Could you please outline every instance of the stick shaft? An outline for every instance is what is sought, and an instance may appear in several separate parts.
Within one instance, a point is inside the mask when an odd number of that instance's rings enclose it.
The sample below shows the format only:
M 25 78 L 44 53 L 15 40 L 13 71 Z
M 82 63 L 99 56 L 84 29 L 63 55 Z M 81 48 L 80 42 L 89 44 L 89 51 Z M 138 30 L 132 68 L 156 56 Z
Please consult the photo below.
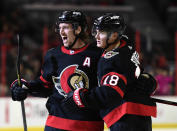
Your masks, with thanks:
M 22 86 L 21 83 L 21 76 L 20 69 L 21 55 L 21 51 L 22 45 L 20 43 L 20 38 L 18 33 L 17 37 L 18 45 L 18 49 L 17 64 L 17 73 L 18 85 L 21 86 Z M 26 116 L 25 110 L 24 101 L 21 101 L 21 105 L 22 113 L 23 121 L 24 131 L 27 131 L 27 127 Z
M 164 100 L 162 99 L 152 98 L 151 99 L 155 101 L 153 102 L 156 102 L 169 105 L 177 106 L 177 102 Z
M 23 121 L 24 131 L 27 131 L 27 126 L 26 117 L 25 110 L 24 101 L 21 101 L 21 105 L 22 113 Z

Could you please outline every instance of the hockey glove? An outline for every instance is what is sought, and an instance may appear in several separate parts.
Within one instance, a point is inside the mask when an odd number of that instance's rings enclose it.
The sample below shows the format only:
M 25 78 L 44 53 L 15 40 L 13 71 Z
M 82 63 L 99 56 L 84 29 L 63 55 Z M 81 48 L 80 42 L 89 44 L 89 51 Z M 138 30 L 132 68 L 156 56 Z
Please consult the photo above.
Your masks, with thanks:
M 18 80 L 15 80 L 11 85 L 11 90 L 12 100 L 17 101 L 21 101 L 26 99 L 27 98 L 28 90 L 29 92 L 28 85 L 28 84 L 26 80 L 22 79 L 21 80 L 22 87 L 21 88 L 18 84 Z
M 151 75 L 147 73 L 142 73 L 144 74 L 141 74 L 136 82 L 136 87 L 135 87 L 137 92 L 141 93 L 141 94 L 150 96 L 154 94 L 157 87 L 157 83 L 154 77 Z
M 88 90 L 84 88 L 80 88 L 76 89 L 73 93 L 73 91 L 69 92 L 67 96 L 62 102 L 62 104 L 61 104 L 64 111 L 67 112 L 72 113 L 77 111 L 81 109 L 79 108 L 84 108 L 85 110 L 86 104 L 87 103 L 85 103 L 83 98 L 85 94 Z

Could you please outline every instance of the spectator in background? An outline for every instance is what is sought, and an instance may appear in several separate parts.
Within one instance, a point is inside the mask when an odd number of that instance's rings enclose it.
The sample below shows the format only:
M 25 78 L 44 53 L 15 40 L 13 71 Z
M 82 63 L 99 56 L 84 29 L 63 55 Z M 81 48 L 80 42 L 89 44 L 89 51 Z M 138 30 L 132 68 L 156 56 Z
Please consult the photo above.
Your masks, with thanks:
M 157 75 L 155 77 L 158 83 L 158 87 L 156 91 L 155 95 L 172 95 L 172 84 L 174 81 L 174 79 L 172 73 L 169 69 L 168 67 L 161 67 L 156 69 L 156 73 Z
M 163 55 L 161 55 L 157 57 L 156 66 L 155 75 L 156 73 L 155 77 L 158 83 L 158 87 L 156 91 L 155 95 L 172 95 L 172 85 L 174 81 L 173 74 L 173 73 L 170 69 L 168 65 L 169 65 L 167 60 L 165 56 Z

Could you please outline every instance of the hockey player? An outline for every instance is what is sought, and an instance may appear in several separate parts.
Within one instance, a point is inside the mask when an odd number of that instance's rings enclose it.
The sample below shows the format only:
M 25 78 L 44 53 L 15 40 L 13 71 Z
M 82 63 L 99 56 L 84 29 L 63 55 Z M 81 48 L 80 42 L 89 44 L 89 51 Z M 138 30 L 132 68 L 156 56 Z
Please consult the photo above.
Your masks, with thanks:
M 46 106 L 48 110 L 49 114 L 46 122 L 45 131 L 62 131 L 66 130 L 75 131 L 102 131 L 104 128 L 104 123 L 100 116 L 98 111 L 94 110 L 78 110 L 73 113 L 67 113 L 63 111 L 61 107 L 62 101 L 67 95 L 71 91 L 73 91 L 79 88 L 85 88 L 89 90 L 91 89 L 89 87 L 93 88 L 97 86 L 97 63 L 99 58 L 101 54 L 101 50 L 95 46 L 89 43 L 87 44 L 85 41 L 87 37 L 86 32 L 87 24 L 85 16 L 82 12 L 78 11 L 65 11 L 58 17 L 57 26 L 57 30 L 61 37 L 63 42 L 63 45 L 57 47 L 49 50 L 46 55 L 44 59 L 44 63 L 42 68 L 42 72 L 41 76 L 37 79 L 29 82 L 22 80 L 22 88 L 18 86 L 17 81 L 14 81 L 11 86 L 12 98 L 14 100 L 20 101 L 25 99 L 29 93 L 34 94 L 38 96 L 45 97 L 49 97 Z
M 80 108 L 87 109 L 87 108 L 96 109 L 100 110 L 100 115 L 111 131 L 152 131 L 152 127 L 151 116 L 156 116 L 156 103 L 150 99 L 150 95 L 155 91 L 156 87 L 156 80 L 149 74 L 143 73 L 140 67 L 139 56 L 137 52 L 133 48 L 130 44 L 127 43 L 127 37 L 123 36 L 124 31 L 126 27 L 122 16 L 110 13 L 109 13 L 96 19 L 94 23 L 93 29 L 93 33 L 95 36 L 97 42 L 97 46 L 105 50 L 100 59 L 98 65 L 98 77 L 100 86 L 89 91 L 83 88 L 76 89 L 74 92 L 70 92 L 68 96 L 64 101 L 66 102 L 62 105 L 64 109 L 68 110 Z

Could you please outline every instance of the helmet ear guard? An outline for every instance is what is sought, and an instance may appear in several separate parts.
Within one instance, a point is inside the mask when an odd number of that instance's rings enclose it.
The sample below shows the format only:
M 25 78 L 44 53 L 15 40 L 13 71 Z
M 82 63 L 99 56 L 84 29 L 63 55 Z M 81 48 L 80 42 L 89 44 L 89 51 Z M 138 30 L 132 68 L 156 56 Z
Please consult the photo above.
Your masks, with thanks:
M 95 37 L 96 35 L 96 29 L 97 31 L 96 26 L 94 23 L 91 31 L 92 36 Z
M 82 30 L 80 26 L 78 26 L 76 30 L 75 28 L 75 34 L 78 35 L 79 35 Z
M 126 27 L 126 25 L 125 25 L 122 27 L 123 28 L 118 31 L 119 35 L 119 38 L 122 38 L 123 33 L 124 34 Z

